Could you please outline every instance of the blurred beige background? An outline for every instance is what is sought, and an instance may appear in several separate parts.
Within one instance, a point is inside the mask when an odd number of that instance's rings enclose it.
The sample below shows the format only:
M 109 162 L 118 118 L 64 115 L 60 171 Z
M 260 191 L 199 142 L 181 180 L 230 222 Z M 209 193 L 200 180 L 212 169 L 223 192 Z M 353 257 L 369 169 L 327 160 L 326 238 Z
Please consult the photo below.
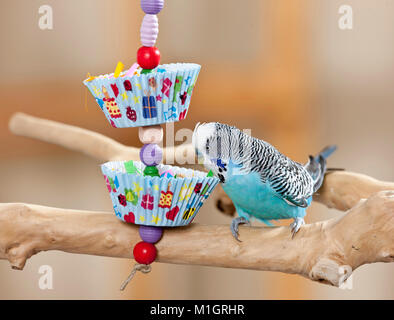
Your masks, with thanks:
M 227 0 L 168 0 L 159 16 L 160 30 L 158 44 L 163 62 L 199 62 L 202 68 L 187 119 L 175 125 L 175 129 L 193 127 L 197 121 L 220 121 L 252 130 L 252 135 L 265 139 L 296 160 L 302 161 L 328 143 L 336 143 L 340 147 L 329 163 L 332 167 L 342 167 L 386 180 L 394 180 L 394 121 L 394 1 L 256 0 L 243 1 Z M 2 0 L 0 4 L 0 71 L 1 109 L 0 118 L 0 173 L 1 177 L 0 202 L 24 202 L 68 208 L 112 211 L 112 207 L 97 161 L 52 145 L 11 135 L 7 126 L 12 113 L 18 111 L 83 127 L 105 134 L 127 145 L 139 145 L 136 129 L 112 129 L 90 95 L 85 109 L 85 88 L 82 83 L 87 73 L 98 74 L 112 72 L 120 59 L 127 66 L 134 62 L 139 43 L 139 29 L 143 14 L 137 0 L 70 0 L 66 1 Z M 130 270 L 133 261 L 110 258 L 68 254 L 60 252 L 45 252 L 32 257 L 23 271 L 11 270 L 7 261 L 0 261 L 0 299 L 115 299 L 344 299 L 394 299 L 394 269 L 392 264 L 374 264 L 361 267 L 353 275 L 353 290 L 342 290 L 314 283 L 301 277 L 276 273 L 192 266 L 183 266 L 155 263 L 150 275 L 138 275 L 123 294 L 117 289 Z M 231 219 L 214 210 L 212 201 L 208 201 L 196 218 L 199 223 L 229 223 Z M 44 4 L 52 5 L 54 29 L 43 31 L 38 28 L 38 8 Z M 51 265 L 54 272 L 54 289 L 45 291 L 38 289 L 40 265 Z M 353 7 L 353 30 L 338 29 L 339 7 L 345 3 Z M 330 218 L 341 213 L 313 204 L 307 217 L 308 222 Z

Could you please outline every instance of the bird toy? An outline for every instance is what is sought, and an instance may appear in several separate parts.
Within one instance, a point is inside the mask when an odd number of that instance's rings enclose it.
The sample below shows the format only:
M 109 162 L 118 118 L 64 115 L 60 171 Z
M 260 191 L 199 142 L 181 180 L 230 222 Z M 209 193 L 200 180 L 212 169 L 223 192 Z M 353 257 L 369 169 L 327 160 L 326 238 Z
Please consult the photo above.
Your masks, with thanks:
M 163 123 L 183 120 L 186 116 L 199 71 L 201 66 L 192 63 L 160 64 L 160 51 L 154 46 L 159 31 L 157 14 L 163 9 L 164 0 L 141 0 L 141 8 L 145 12 L 140 31 L 142 45 L 137 52 L 137 61 L 127 70 L 122 72 L 124 64 L 119 62 L 114 73 L 98 76 L 90 76 L 84 82 L 94 97 L 113 128 L 128 127 L 139 127 L 138 137 L 144 145 L 140 151 L 140 161 L 114 161 L 103 164 L 101 168 L 113 205 L 115 216 L 125 222 L 139 225 L 139 233 L 141 240 L 133 247 L 133 255 L 136 262 L 129 276 L 121 286 L 123 291 L 137 272 L 149 273 L 157 255 L 156 243 L 163 237 L 163 228 L 183 226 L 190 224 L 209 195 L 219 182 L 218 178 L 199 171 L 161 164 L 163 157 L 163 152 L 160 145 L 163 139 Z

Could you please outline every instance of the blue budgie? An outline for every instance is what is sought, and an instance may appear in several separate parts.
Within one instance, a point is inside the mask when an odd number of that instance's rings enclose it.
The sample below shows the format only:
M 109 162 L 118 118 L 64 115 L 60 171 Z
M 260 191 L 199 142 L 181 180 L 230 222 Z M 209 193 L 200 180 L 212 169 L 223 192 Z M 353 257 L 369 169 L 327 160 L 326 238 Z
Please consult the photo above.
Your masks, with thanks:
M 220 180 L 224 190 L 232 200 L 239 216 L 232 221 L 231 230 L 234 237 L 238 240 L 238 225 L 243 224 L 250 224 L 250 218 L 253 217 L 271 226 L 270 220 L 286 219 L 293 218 L 294 222 L 290 225 L 293 237 L 304 223 L 304 218 L 306 211 L 312 200 L 312 196 L 322 185 L 326 169 L 326 158 L 336 150 L 336 146 L 328 146 L 315 156 L 309 156 L 309 161 L 304 165 L 296 162 L 281 154 L 278 150 L 268 143 L 248 135 L 234 127 L 219 123 L 203 123 L 196 126 L 193 135 L 193 143 L 199 160 L 203 160 L 205 167 L 213 172 Z

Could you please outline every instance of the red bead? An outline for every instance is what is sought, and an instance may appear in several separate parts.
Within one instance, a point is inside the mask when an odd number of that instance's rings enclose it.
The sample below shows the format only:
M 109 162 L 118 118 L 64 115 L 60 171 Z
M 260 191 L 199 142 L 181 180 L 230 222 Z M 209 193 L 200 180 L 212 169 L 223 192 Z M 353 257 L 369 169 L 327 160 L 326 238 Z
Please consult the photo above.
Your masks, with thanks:
M 137 53 L 137 62 L 141 67 L 143 69 L 153 69 L 159 65 L 160 61 L 160 51 L 155 47 L 148 47 L 142 46 L 144 47 L 140 47 Z
M 138 263 L 143 264 L 151 264 L 156 258 L 157 252 L 156 248 L 153 244 L 142 241 L 141 241 L 134 246 L 133 252 L 134 258 Z

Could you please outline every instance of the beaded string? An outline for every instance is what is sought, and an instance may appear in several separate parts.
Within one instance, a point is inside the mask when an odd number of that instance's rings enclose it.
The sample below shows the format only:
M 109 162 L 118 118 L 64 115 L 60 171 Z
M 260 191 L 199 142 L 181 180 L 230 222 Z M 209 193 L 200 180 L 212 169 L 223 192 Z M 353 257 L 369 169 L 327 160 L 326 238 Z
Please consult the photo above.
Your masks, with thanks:
M 141 42 L 143 46 L 138 49 L 137 54 L 137 61 L 143 70 L 142 73 L 147 73 L 158 66 L 160 62 L 160 51 L 153 45 L 155 45 L 159 30 L 158 18 L 157 15 L 162 9 L 164 5 L 164 0 L 141 0 L 141 7 L 145 14 L 141 25 L 140 34 Z
M 137 53 L 137 61 L 143 70 L 142 73 L 147 73 L 159 65 L 160 59 L 160 53 L 158 49 L 154 47 L 157 37 L 159 31 L 157 14 L 161 11 L 164 5 L 164 0 L 141 0 L 141 8 L 146 14 L 143 19 L 140 32 L 142 46 Z M 159 227 L 141 225 L 139 228 L 139 233 L 142 240 L 134 246 L 133 255 L 136 262 L 129 276 L 122 284 L 120 290 L 123 291 L 134 276 L 137 271 L 147 273 L 151 271 L 151 263 L 156 259 L 157 251 L 154 245 L 162 237 L 163 229 Z M 156 166 L 162 161 L 162 151 L 158 144 L 163 140 L 163 128 L 159 125 L 154 126 L 140 127 L 139 132 L 140 141 L 145 144 L 140 151 L 140 158 L 146 167 L 143 172 L 144 176 L 156 177 L 160 177 L 159 172 Z M 149 95 L 147 94 L 147 100 L 143 105 L 148 108 L 149 114 L 151 111 L 150 107 Z M 148 193 L 147 198 L 147 205 L 149 205 L 149 199 L 150 195 Z M 151 86 L 154 87 L 156 84 L 152 82 Z

